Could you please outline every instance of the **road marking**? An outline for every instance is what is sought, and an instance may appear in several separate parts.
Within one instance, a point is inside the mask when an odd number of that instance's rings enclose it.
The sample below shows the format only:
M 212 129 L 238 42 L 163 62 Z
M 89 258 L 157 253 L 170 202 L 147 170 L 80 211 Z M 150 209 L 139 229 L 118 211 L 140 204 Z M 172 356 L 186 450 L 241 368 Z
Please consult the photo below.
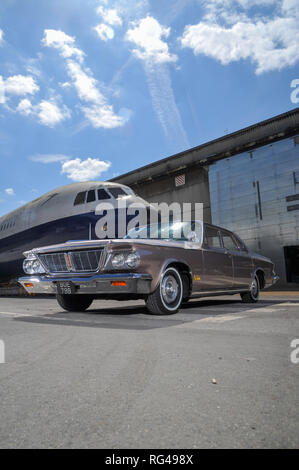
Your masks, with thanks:
M 201 318 L 189 323 L 185 323 L 173 326 L 170 328 L 184 328 L 189 327 L 193 328 L 194 327 L 200 327 L 201 322 L 202 323 L 221 323 L 242 319 L 244 318 L 244 316 L 234 315 L 219 315 L 215 316 L 210 316 L 203 318 Z
M 24 313 L 8 312 L 4 312 L 0 311 L 0 314 L 3 315 L 8 315 L 16 317 L 21 317 L 30 316 L 34 316 L 31 314 Z
M 264 307 L 260 308 L 256 307 L 256 308 L 249 309 L 242 312 L 243 313 L 249 314 L 252 313 L 273 313 L 278 311 L 278 309 L 277 308 L 269 307 Z
M 244 316 L 232 315 L 217 315 L 219 316 L 208 317 L 196 320 L 195 321 L 194 323 L 202 322 L 221 323 L 228 321 L 232 321 L 244 318 Z
M 283 302 L 277 305 L 280 306 L 287 306 L 285 307 L 299 306 L 299 302 Z

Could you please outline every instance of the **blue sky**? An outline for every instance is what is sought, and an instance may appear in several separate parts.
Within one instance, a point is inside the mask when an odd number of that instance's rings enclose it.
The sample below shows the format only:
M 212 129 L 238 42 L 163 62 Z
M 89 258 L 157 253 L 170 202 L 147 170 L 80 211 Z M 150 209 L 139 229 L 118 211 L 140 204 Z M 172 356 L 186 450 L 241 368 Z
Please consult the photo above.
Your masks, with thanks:
M 0 0 L 0 157 L 1 161 L 0 188 L 0 216 L 56 187 L 80 180 L 105 180 L 294 108 L 299 105 L 290 100 L 292 80 L 299 79 L 299 0 L 135 0 Z

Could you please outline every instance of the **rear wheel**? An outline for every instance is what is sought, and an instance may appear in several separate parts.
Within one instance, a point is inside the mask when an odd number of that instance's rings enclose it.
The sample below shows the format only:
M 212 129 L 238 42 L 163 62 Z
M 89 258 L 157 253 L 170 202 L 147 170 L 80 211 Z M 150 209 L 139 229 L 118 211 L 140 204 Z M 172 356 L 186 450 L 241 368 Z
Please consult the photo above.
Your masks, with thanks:
M 153 293 L 149 295 L 146 301 L 146 306 L 150 313 L 156 315 L 162 315 L 173 314 L 177 312 L 181 306 L 183 294 L 183 285 L 181 275 L 175 268 L 171 267 L 166 269 L 162 275 L 161 280 L 158 287 Z
M 242 302 L 247 303 L 255 303 L 258 301 L 259 297 L 260 288 L 259 281 L 257 276 L 256 275 L 252 281 L 250 291 L 245 293 L 241 293 L 241 296 Z
M 93 300 L 93 297 L 86 295 L 67 295 L 57 294 L 56 297 L 58 303 L 63 309 L 67 311 L 82 312 L 86 310 L 91 304 Z

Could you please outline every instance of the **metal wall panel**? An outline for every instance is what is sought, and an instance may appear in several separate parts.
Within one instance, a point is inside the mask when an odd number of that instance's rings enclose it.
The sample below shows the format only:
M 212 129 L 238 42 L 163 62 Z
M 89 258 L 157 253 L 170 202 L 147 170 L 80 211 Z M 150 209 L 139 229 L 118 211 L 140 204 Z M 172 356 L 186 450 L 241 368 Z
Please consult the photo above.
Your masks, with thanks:
M 281 284 L 286 283 L 285 261 L 283 247 L 288 246 L 299 245 L 299 210 L 287 210 L 288 206 L 299 204 L 299 201 L 286 201 L 287 196 L 299 194 L 299 182 L 296 182 L 296 174 L 299 175 L 299 145 L 295 143 L 299 139 L 292 137 L 265 146 L 252 151 L 240 154 L 217 162 L 210 167 L 209 177 L 212 223 L 229 228 L 238 234 L 250 248 L 257 252 L 270 257 L 275 263 L 277 272 L 281 278 Z

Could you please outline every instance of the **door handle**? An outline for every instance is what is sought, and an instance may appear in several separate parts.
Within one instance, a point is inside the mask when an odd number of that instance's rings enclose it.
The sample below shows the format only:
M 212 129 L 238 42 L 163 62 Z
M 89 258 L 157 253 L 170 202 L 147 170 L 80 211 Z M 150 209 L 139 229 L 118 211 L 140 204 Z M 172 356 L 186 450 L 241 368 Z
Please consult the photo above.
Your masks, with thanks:
M 225 254 L 228 255 L 229 258 L 233 258 L 232 257 L 231 253 L 227 250 L 225 250 Z

